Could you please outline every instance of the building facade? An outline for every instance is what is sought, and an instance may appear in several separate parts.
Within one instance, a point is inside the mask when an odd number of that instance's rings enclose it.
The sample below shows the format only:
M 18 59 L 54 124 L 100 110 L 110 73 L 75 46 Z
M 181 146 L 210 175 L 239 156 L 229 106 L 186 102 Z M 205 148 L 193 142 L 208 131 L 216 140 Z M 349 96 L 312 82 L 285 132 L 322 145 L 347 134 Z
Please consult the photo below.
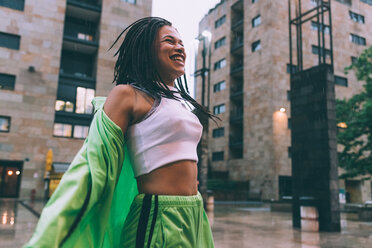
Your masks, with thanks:
M 204 93 L 210 110 L 222 119 L 218 126 L 210 122 L 208 139 L 209 157 L 209 177 L 212 181 L 216 180 L 243 183 L 247 189 L 247 194 L 243 199 L 279 200 L 291 195 L 291 147 L 290 112 L 290 73 L 296 68 L 289 65 L 289 35 L 288 0 L 273 1 L 269 0 L 222 0 L 199 23 L 200 35 L 205 29 L 212 33 L 212 37 L 208 44 L 210 53 L 205 56 L 209 70 L 209 75 Z M 363 82 L 358 82 L 353 72 L 345 76 L 344 69 L 366 48 L 372 45 L 372 32 L 369 28 L 372 24 L 372 2 L 367 0 L 331 0 L 335 88 L 337 98 L 348 98 L 362 90 Z M 317 64 L 319 49 L 317 39 L 318 28 L 324 28 L 326 45 L 329 41 L 329 23 L 323 27 L 315 19 L 303 24 L 303 46 L 304 68 L 309 68 Z M 371 199 L 371 182 L 357 179 L 340 181 L 341 188 L 351 195 L 350 202 L 360 202 Z M 302 0 L 302 12 L 312 9 L 317 5 L 317 0 Z M 196 77 L 196 97 L 200 102 L 202 93 L 202 79 Z M 200 42 L 196 68 L 199 69 L 203 63 L 202 51 L 203 47 Z M 293 43 L 295 40 L 295 30 L 293 30 Z M 329 46 L 325 53 L 329 56 Z M 295 1 L 291 1 L 293 10 Z
M 113 86 L 112 82 L 115 59 L 113 55 L 118 46 L 108 51 L 111 45 L 124 28 L 138 18 L 151 15 L 152 1 L 148 0 L 37 0 L 15 0 L 11 1 L 0 1 L 0 197 L 44 198 L 44 178 L 47 152 L 53 150 L 53 171 L 57 173 L 65 171 L 74 156 L 82 145 L 92 118 L 92 106 L 90 102 L 95 95 L 106 95 Z

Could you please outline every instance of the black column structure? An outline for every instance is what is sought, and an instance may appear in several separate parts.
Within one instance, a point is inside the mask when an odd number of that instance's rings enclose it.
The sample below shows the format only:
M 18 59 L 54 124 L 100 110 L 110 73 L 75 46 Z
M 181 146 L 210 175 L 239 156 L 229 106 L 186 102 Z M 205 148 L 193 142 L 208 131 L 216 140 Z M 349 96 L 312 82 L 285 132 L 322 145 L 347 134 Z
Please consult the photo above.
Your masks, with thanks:
M 200 121 L 203 126 L 203 131 L 202 136 L 197 148 L 198 156 L 198 189 L 202 196 L 205 204 L 207 201 L 207 183 L 208 177 L 207 179 L 208 171 L 208 134 L 209 122 L 208 118 L 204 115 L 200 113 L 196 112 L 196 114 Z M 206 59 L 207 51 L 209 51 L 209 67 L 210 65 L 210 57 L 211 51 L 210 47 L 211 45 L 209 40 L 209 49 L 207 49 L 206 40 L 208 38 L 201 34 L 195 39 L 203 42 L 202 57 L 202 68 L 195 71 L 194 76 L 195 78 L 201 75 L 202 82 L 202 86 L 201 105 L 209 110 L 209 90 L 210 86 L 209 84 L 210 80 L 210 76 L 208 74 L 208 86 L 207 84 L 208 90 L 207 101 L 205 101 L 205 97 L 206 93 L 205 89 L 206 85 L 206 75 L 209 71 L 209 69 L 206 65 Z
M 288 0 L 289 16 L 289 31 L 290 67 L 295 69 L 291 74 L 290 82 L 291 88 L 290 94 L 291 102 L 292 146 L 291 150 L 292 162 L 293 194 L 293 228 L 301 228 L 301 216 L 300 212 L 301 206 L 312 206 L 317 208 L 319 215 L 319 231 L 340 231 L 340 215 L 338 193 L 339 193 L 338 180 L 337 141 L 336 137 L 337 129 L 336 124 L 333 64 L 332 29 L 331 14 L 331 1 L 318 0 L 315 7 L 303 13 L 301 9 L 301 0 L 294 0 L 295 16 L 292 20 L 293 0 Z M 317 31 L 318 41 L 318 64 L 312 67 L 304 69 L 302 25 L 310 21 L 315 21 L 318 25 Z M 292 43 L 292 31 L 294 27 L 296 41 L 294 48 Z M 325 38 L 325 26 L 329 27 L 329 37 Z M 296 58 L 292 55 L 295 46 Z

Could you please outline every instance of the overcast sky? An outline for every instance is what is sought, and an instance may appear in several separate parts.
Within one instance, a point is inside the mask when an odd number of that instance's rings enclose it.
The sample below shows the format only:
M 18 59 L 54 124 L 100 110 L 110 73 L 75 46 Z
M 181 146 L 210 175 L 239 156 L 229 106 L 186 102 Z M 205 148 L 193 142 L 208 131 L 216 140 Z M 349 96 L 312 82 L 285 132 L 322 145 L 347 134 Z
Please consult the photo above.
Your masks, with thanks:
M 221 0 L 153 0 L 152 11 L 152 16 L 156 16 L 164 18 L 172 22 L 173 26 L 177 28 L 184 42 L 187 55 L 186 71 L 188 84 L 192 96 L 194 92 L 194 78 L 189 75 L 194 72 L 194 67 L 195 39 L 198 35 L 198 24 L 201 19 L 207 14 L 209 9 L 213 8 Z

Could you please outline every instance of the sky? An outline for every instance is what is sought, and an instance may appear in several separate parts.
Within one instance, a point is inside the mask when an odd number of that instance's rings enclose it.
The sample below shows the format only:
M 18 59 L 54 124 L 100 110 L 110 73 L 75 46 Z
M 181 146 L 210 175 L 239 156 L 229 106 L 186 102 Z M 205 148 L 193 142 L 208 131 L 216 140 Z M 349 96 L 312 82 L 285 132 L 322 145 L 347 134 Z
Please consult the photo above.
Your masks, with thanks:
M 209 9 L 213 8 L 221 0 L 153 0 L 152 11 L 152 16 L 156 16 L 164 18 L 170 21 L 179 32 L 184 43 L 187 56 L 186 67 L 186 73 L 189 89 L 192 96 L 194 96 L 194 77 L 190 76 L 194 71 L 194 62 L 196 37 L 198 36 L 198 25 L 200 20 L 208 13 Z

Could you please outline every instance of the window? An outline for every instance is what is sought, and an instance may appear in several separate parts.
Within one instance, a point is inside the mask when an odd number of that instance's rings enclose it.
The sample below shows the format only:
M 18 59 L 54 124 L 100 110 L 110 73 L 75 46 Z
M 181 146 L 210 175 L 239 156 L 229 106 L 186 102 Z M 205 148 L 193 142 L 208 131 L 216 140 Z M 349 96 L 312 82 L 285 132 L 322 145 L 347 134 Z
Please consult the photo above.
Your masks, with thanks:
M 93 90 L 95 89 L 90 89 L 81 87 L 77 87 L 76 107 L 76 113 L 85 114 L 91 114 L 93 110 L 93 105 L 92 107 L 91 101 L 93 100 L 95 91 Z
M 319 47 L 314 45 L 312 45 L 312 53 L 318 55 L 319 53 L 322 57 L 323 53 L 321 48 L 320 50 Z M 324 48 L 325 54 L 326 56 L 330 56 L 331 53 L 330 50 L 325 48 L 325 50 Z
M 219 128 L 213 129 L 213 138 L 223 137 L 224 135 L 224 127 Z
M 86 138 L 88 134 L 89 127 L 88 126 L 84 126 L 76 125 L 74 127 L 73 137 L 76 138 Z
M 20 44 L 20 36 L 18 35 L 1 32 L 0 33 L 0 47 L 4 47 L 16 50 L 19 50 Z
M 226 15 L 225 15 L 221 17 L 215 21 L 215 28 L 217 28 L 226 22 Z
M 68 74 L 72 75 L 76 77 L 91 78 L 93 74 L 93 72 L 92 68 L 94 68 L 95 60 L 95 56 L 93 55 L 86 54 L 64 50 L 62 51 L 60 73 L 67 75 Z
M 132 4 L 136 4 L 136 0 L 120 0 L 123 2 L 131 3 Z
M 214 92 L 218 92 L 224 90 L 226 87 L 226 82 L 224 81 L 223 81 L 216 83 L 214 86 Z
M 72 131 L 72 126 L 71 124 L 55 123 L 54 126 L 54 133 L 53 131 L 54 136 L 63 137 L 71 137 Z
M 256 16 L 256 17 L 252 19 L 252 27 L 256 27 L 260 25 L 261 23 L 261 16 L 260 15 Z
M 324 27 L 322 28 L 323 25 L 320 23 L 318 23 L 314 21 L 312 21 L 311 24 L 311 28 L 312 30 L 316 30 L 317 31 L 319 27 L 321 27 L 321 31 L 324 31 L 324 33 L 329 34 L 330 32 L 330 30 L 329 25 L 324 25 Z
M 218 61 L 214 64 L 214 70 L 217 70 L 222 68 L 226 66 L 226 60 L 224 59 L 222 59 Z
M 257 40 L 259 41 L 254 41 L 256 42 L 252 43 L 252 48 L 251 46 L 252 52 L 254 52 L 260 50 L 261 48 L 260 40 Z
M 358 45 L 361 45 L 366 46 L 366 39 L 360 36 L 354 34 L 350 34 L 349 39 L 350 37 L 350 41 Z
M 372 0 L 361 0 L 361 2 L 363 2 L 367 4 L 372 5 Z
M 218 152 L 213 152 L 212 155 L 212 161 L 223 161 L 224 159 L 224 152 L 222 151 Z
M 310 0 L 311 5 L 313 6 L 317 6 L 318 4 L 318 0 Z
M 357 57 L 351 56 L 351 60 L 352 64 L 356 63 L 358 59 Z
M 0 6 L 4 6 L 5 7 L 14 9 L 23 11 L 24 9 L 24 0 L 0 0 Z
M 0 132 L 9 132 L 10 130 L 10 119 L 11 121 L 10 117 L 6 116 L 0 116 Z
M 221 105 L 214 106 L 213 113 L 216 114 L 220 114 L 225 112 L 225 104 L 219 104 Z
M 13 75 L 6 74 L 0 73 L 0 90 L 3 89 L 10 90 L 14 90 L 15 80 L 15 76 Z
M 287 64 L 287 73 L 293 74 L 297 72 L 297 66 L 292 64 L 293 65 Z
M 76 125 L 65 123 L 55 123 L 54 126 L 54 133 L 53 131 L 54 136 L 60 137 L 86 138 L 86 137 L 88 134 L 89 126 Z
M 345 86 L 346 87 L 348 86 L 348 82 L 347 78 L 342 77 L 338 76 L 335 75 L 334 78 L 335 85 Z
M 215 42 L 215 49 L 217 49 L 222 46 L 226 44 L 226 37 L 224 37 Z
M 64 36 L 69 38 L 87 41 L 93 42 L 96 40 L 96 36 L 97 24 L 93 22 L 91 22 L 87 20 L 83 20 L 76 18 L 66 16 L 65 21 Z
M 57 100 L 56 99 L 55 109 L 56 111 L 73 112 L 80 114 L 91 114 L 93 110 L 93 107 L 91 103 L 94 97 L 95 91 L 94 89 L 87 88 L 60 83 L 58 87 Z
M 258 2 L 258 0 L 252 0 L 252 3 L 254 3 Z
M 349 11 L 349 13 L 350 19 L 354 21 L 355 22 L 364 24 L 365 23 L 365 19 L 364 16 L 358 14 L 351 11 Z

